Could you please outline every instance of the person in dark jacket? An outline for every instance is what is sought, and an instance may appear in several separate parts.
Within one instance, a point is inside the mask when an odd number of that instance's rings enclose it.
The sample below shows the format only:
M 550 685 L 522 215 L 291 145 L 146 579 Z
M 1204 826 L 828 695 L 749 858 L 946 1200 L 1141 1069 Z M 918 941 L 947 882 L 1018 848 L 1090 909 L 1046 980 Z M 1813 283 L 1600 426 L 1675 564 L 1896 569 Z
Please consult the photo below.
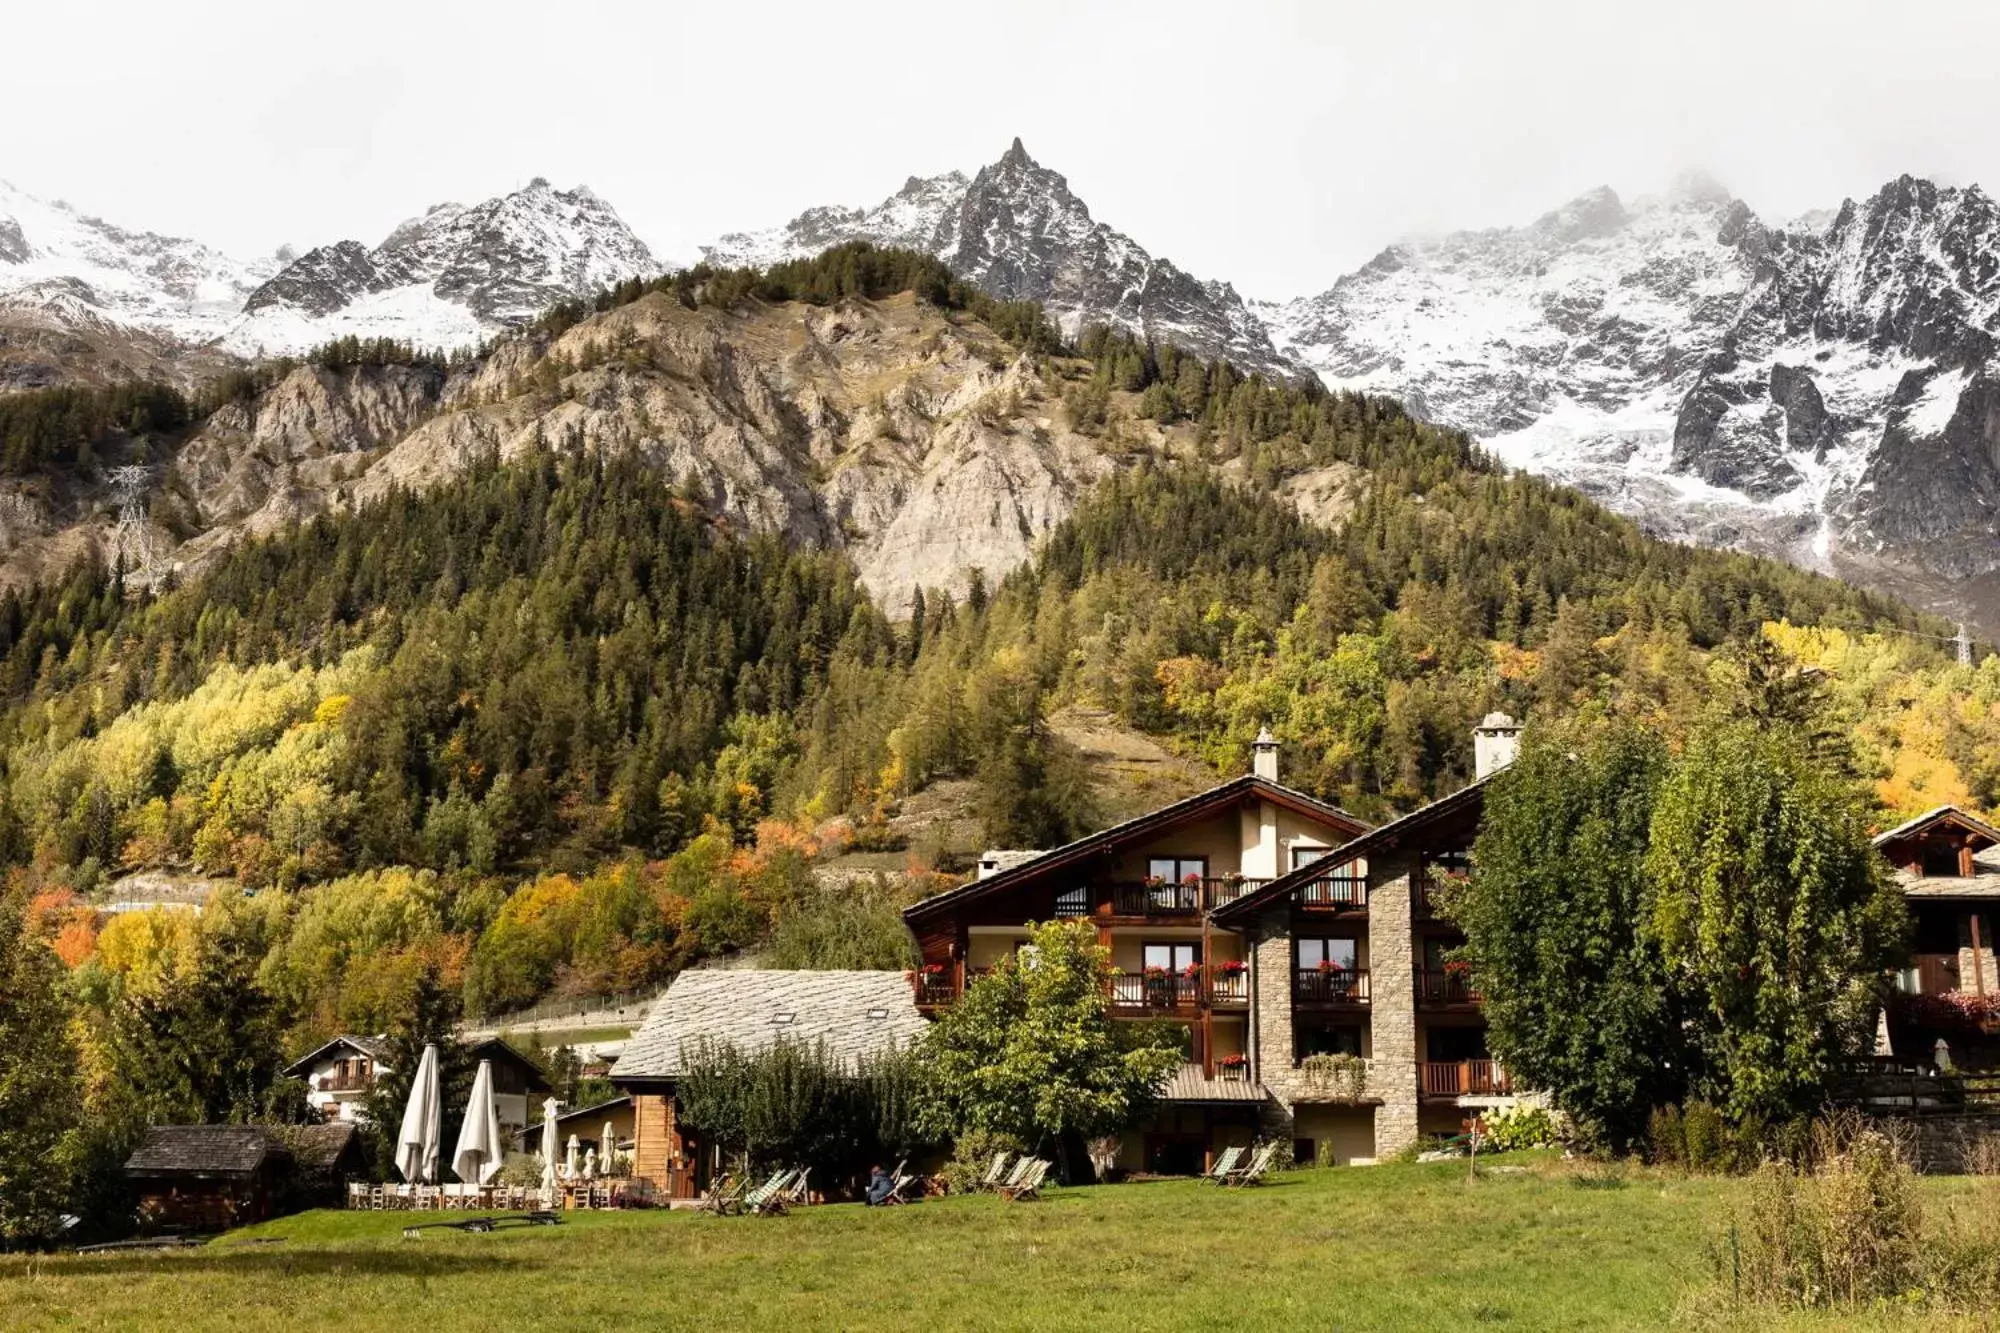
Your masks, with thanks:
M 883 1204 L 895 1192 L 895 1183 L 879 1164 L 873 1166 L 866 1190 L 866 1203 L 871 1206 Z

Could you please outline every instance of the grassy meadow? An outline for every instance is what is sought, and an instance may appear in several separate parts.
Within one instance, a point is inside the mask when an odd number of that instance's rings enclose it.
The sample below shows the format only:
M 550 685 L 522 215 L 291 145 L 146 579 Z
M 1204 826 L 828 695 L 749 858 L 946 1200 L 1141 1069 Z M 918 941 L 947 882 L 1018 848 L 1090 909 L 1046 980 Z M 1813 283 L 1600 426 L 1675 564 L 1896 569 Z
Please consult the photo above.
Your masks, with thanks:
M 848 1204 L 805 1208 L 781 1218 L 714 1218 L 666 1211 L 573 1215 L 559 1228 L 401 1238 L 407 1214 L 312 1212 L 232 1234 L 196 1251 L 0 1258 L 0 1324 L 12 1328 L 264 1329 L 315 1326 L 363 1330 L 680 1329 L 1217 1329 L 1655 1329 L 1667 1324 L 1751 1328 L 1958 1327 L 1934 1315 L 1771 1318 L 1733 1311 L 1710 1255 L 1721 1252 L 1745 1183 L 1523 1158 L 1500 1158 L 1469 1185 L 1463 1163 L 1295 1171 L 1256 1191 L 1226 1192 L 1181 1181 L 1055 1190 L 1041 1203 L 1008 1206 L 991 1197 L 962 1197 L 879 1211 Z M 1964 1182 L 1938 1181 L 1924 1189 L 1948 1194 Z

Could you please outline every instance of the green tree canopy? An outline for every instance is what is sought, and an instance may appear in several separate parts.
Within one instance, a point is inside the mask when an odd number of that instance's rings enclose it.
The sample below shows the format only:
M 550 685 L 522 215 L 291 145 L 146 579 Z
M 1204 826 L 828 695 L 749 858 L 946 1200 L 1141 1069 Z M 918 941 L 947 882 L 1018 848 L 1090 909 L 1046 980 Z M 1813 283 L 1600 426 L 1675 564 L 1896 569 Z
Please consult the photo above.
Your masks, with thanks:
M 1646 869 L 1655 895 L 1651 919 L 1673 987 L 1695 1000 L 1709 1095 L 1736 1115 L 1774 1117 L 1810 1110 L 1837 1065 L 1866 1051 L 1888 969 L 1898 960 L 1907 913 L 1868 837 L 1863 808 L 1853 788 L 1812 758 L 1816 739 L 1801 729 L 1734 720 L 1700 729 L 1674 763 L 1654 804 Z
M 1022 952 L 972 984 L 925 1036 L 929 1067 L 920 1119 L 934 1134 L 951 1137 L 973 1129 L 1005 1133 L 1027 1143 L 1054 1143 L 1060 1156 L 1066 1139 L 1125 1130 L 1153 1106 L 1158 1088 L 1183 1058 L 1179 1045 L 1160 1034 L 1145 1042 L 1122 1043 L 1107 1010 L 1110 958 L 1089 923 L 1056 921 L 1035 926 Z
M 19 903 L 0 895 L 0 1125 L 0 1241 L 13 1242 L 45 1237 L 56 1231 L 59 1215 L 69 1207 L 71 1182 L 83 1147 L 79 1116 L 82 1094 L 77 1052 L 68 1033 L 69 1014 L 56 986 L 61 966 L 44 941 L 23 931 Z
M 1483 994 L 1492 1050 L 1515 1076 L 1530 1086 L 1549 1090 L 1580 1125 L 1621 1151 L 1642 1138 L 1649 1109 L 1680 1097 L 1690 1074 L 1679 1009 L 1647 922 L 1645 855 L 1655 790 L 1667 762 L 1660 740 L 1632 725 L 1587 732 L 1579 728 L 1534 731 L 1516 764 L 1491 781 L 1470 884 L 1451 897 L 1450 912 L 1467 933 L 1467 949 Z

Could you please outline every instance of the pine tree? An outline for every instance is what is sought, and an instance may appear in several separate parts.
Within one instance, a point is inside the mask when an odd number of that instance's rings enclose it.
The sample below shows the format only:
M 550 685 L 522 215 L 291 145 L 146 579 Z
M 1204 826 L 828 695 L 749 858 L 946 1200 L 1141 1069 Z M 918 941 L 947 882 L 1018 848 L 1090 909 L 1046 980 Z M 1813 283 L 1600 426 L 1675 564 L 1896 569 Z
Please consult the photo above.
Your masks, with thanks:
M 45 942 L 24 932 L 19 903 L 0 895 L 0 1025 L 0 1120 L 7 1128 L 0 1135 L 0 1241 L 21 1242 L 52 1235 L 70 1204 L 70 1185 L 85 1147 L 77 1113 L 83 1099 L 77 1053 L 68 1035 L 69 1012 L 58 991 L 60 964 Z

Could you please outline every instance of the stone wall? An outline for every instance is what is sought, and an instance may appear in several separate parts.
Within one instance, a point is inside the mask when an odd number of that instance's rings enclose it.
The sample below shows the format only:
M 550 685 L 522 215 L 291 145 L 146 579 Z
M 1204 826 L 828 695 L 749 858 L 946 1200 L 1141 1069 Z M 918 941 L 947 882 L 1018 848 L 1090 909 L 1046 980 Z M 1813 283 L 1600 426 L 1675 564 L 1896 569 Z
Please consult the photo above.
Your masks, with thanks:
M 1995 952 L 1991 947 L 1975 950 L 1966 945 L 1958 950 L 1958 989 L 1966 992 L 1993 994 L 2000 991 L 2000 968 L 1996 968 Z
M 1371 862 L 1369 898 L 1371 1062 L 1368 1088 L 1381 1101 L 1374 1118 L 1376 1156 L 1384 1159 L 1416 1143 L 1419 1138 L 1417 1048 L 1412 921 L 1414 856 L 1392 852 Z

